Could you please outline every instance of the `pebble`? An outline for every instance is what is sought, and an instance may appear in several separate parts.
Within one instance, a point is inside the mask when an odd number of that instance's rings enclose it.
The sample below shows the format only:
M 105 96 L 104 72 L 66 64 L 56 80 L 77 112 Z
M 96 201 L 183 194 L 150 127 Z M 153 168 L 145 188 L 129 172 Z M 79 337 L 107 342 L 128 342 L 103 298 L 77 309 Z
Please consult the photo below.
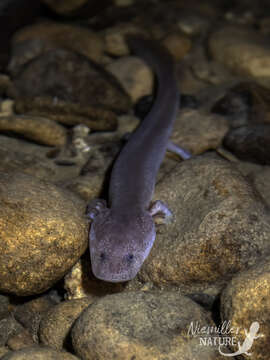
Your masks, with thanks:
M 9 313 L 9 314 L 4 317 L 4 318 L 0 320 L 0 346 L 2 347 L 7 344 L 8 340 L 14 336 L 16 336 L 24 331 L 24 329 L 22 325 Z
M 257 32 L 247 27 L 241 26 L 236 26 L 228 25 L 216 31 L 210 36 L 209 43 L 209 49 L 214 59 L 226 65 L 235 73 L 239 75 L 250 77 L 254 79 L 261 84 L 269 88 L 270 86 L 270 50 L 267 45 L 268 43 L 268 38 Z
M 56 184 L 76 177 L 81 171 L 83 164 L 72 157 L 75 166 L 60 166 L 54 161 L 58 153 L 62 153 L 60 149 L 39 145 L 35 143 L 2 135 L 0 135 L 0 172 L 20 172 L 37 177 L 37 178 L 49 181 Z
M 231 117 L 229 119 L 231 127 L 236 128 L 244 125 L 253 124 L 270 123 L 270 114 L 269 99 L 270 93 L 268 89 L 254 82 L 241 82 L 226 91 L 226 94 L 214 104 L 212 111 L 221 114 Z
M 64 48 L 81 54 L 90 59 L 99 63 L 102 59 L 103 56 L 104 44 L 101 37 L 89 29 L 82 27 L 66 24 L 57 23 L 52 21 L 44 21 L 24 28 L 17 32 L 12 41 L 12 57 L 9 66 L 9 71 L 14 74 L 18 74 L 22 70 L 24 65 L 28 62 L 50 50 L 60 48 Z
M 134 103 L 140 98 L 151 93 L 152 92 L 154 77 L 152 72 L 150 68 L 140 59 L 136 57 L 130 56 L 122 57 L 119 59 L 106 66 L 106 69 L 114 75 L 118 80 L 129 95 Z
M 61 146 L 65 144 L 67 140 L 67 132 L 65 128 L 51 119 L 40 117 L 19 115 L 13 115 L 9 116 L 0 116 L 0 132 L 12 132 L 25 138 L 31 140 L 40 144 L 51 146 Z
M 126 35 L 134 34 L 145 35 L 145 32 L 139 27 L 129 22 L 127 23 L 122 23 L 109 28 L 104 30 L 103 34 L 105 45 L 105 50 L 109 55 L 116 56 L 125 56 L 129 55 L 130 51 L 127 44 L 125 39 Z
M 55 283 L 64 276 L 64 275 L 79 258 L 87 247 L 87 224 L 84 218 L 85 204 L 69 192 L 46 182 L 25 174 L 14 173 L 2 173 L 0 185 L 1 207 L 0 206 L 1 231 L 2 235 L 0 243 L 0 287 L 1 291 L 23 296 L 40 293 L 51 287 Z
M 87 105 L 83 105 L 54 98 L 38 96 L 33 98 L 24 96 L 16 99 L 14 106 L 17 113 L 22 114 L 32 114 L 38 116 L 45 116 L 59 123 L 69 126 L 83 124 L 93 130 L 101 130 L 105 131 L 114 130 L 117 128 L 117 117 L 114 112 L 104 108 Z
M 16 306 L 12 313 L 15 319 L 23 326 L 25 331 L 17 334 L 20 338 L 16 337 L 16 339 L 13 338 L 11 339 L 9 337 L 9 343 L 12 339 L 13 346 L 14 346 L 16 342 L 16 350 L 18 350 L 23 343 L 20 339 L 25 337 L 30 338 L 33 342 L 38 343 L 39 337 L 39 328 L 41 320 L 46 315 L 47 311 L 55 305 L 55 302 L 46 294 L 31 300 L 23 303 Z
M 176 61 L 180 61 L 185 55 L 189 53 L 190 50 L 192 45 L 191 41 L 187 36 L 180 32 L 169 33 L 163 40 L 162 43 L 171 53 Z
M 41 0 L 46 4 L 54 11 L 59 14 L 63 15 L 67 15 L 75 10 L 76 10 L 86 4 L 89 0 L 67 0 L 63 1 L 47 0 Z
M 210 115 L 199 111 L 200 110 L 184 109 L 178 115 L 176 119 L 173 132 L 171 138 L 172 141 L 195 155 L 200 154 L 208 150 L 216 149 L 220 144 L 221 146 L 224 137 L 229 128 L 228 123 L 225 118 L 214 114 Z
M 224 139 L 224 146 L 230 150 L 234 154 L 239 158 L 243 160 L 253 162 L 264 165 L 270 165 L 270 124 L 258 124 L 256 125 L 252 125 L 242 126 L 235 129 L 231 129 L 226 135 Z

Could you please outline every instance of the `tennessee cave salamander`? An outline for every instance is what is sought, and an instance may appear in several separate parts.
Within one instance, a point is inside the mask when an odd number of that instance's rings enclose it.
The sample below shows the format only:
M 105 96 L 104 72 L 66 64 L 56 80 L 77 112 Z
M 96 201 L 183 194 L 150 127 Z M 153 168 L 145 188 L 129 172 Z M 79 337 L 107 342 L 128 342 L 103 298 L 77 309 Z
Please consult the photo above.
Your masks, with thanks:
M 157 201 L 150 205 L 151 200 L 154 190 L 156 176 L 167 149 L 178 153 L 185 159 L 190 157 L 189 153 L 170 143 L 169 139 L 179 107 L 179 92 L 176 79 L 173 60 L 169 53 L 157 43 L 137 36 L 129 36 L 127 40 L 129 47 L 147 63 L 154 71 L 158 80 L 158 88 L 155 102 L 150 111 L 141 124 L 131 136 L 118 157 L 113 167 L 109 187 L 109 208 L 104 200 L 96 199 L 91 202 L 88 207 L 88 215 L 92 220 L 89 236 L 90 251 L 92 270 L 95 276 L 102 280 L 112 282 L 121 282 L 130 280 L 136 276 L 153 245 L 156 235 L 155 226 L 153 216 L 160 212 L 166 218 L 172 214 L 161 201 Z

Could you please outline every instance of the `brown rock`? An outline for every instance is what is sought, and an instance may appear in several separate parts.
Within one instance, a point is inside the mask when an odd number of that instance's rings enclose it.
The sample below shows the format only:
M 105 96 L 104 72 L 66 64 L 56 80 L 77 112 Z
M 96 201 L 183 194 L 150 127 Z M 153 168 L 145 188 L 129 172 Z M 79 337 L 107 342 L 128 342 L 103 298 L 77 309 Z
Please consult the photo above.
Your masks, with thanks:
M 38 143 L 47 145 L 52 146 L 60 146 L 65 144 L 67 140 L 67 132 L 65 128 L 59 124 L 52 120 L 44 117 L 28 116 L 20 116 L 13 115 L 9 116 L 0 116 L 0 132 L 6 131 L 13 132 L 17 134 L 21 135 L 27 139 L 32 140 Z
M 24 326 L 28 333 L 31 337 L 32 341 L 38 343 L 38 334 L 40 322 L 42 318 L 50 308 L 52 308 L 55 304 L 48 295 L 44 295 L 32 300 L 16 306 L 12 314 L 17 321 Z M 16 337 L 15 342 L 19 346 L 21 342 L 21 337 L 19 338 Z M 22 337 L 27 336 L 24 330 Z M 13 348 L 13 350 L 17 350 L 20 348 Z
M 67 337 L 72 326 L 75 321 L 84 309 L 88 306 L 94 301 L 94 297 L 88 297 L 86 298 L 68 301 L 65 301 L 55 306 L 47 312 L 46 316 L 42 319 L 39 330 L 40 338 L 42 343 L 51 347 L 57 350 L 61 350 L 68 341 Z
M 263 202 L 257 193 L 233 165 L 212 155 L 204 155 L 183 162 L 177 166 L 157 184 L 155 198 L 163 200 L 174 214 L 174 221 L 170 224 L 158 227 L 156 241 L 139 274 L 139 279 L 143 282 L 153 282 L 159 286 L 175 286 L 185 293 L 207 292 L 209 288 L 211 296 L 217 294 L 221 287 L 236 273 L 245 269 L 259 261 L 270 249 L 269 238 L 270 234 L 269 215 Z
M 0 211 L 1 217 L 0 230 L 2 234 L 0 244 L 0 287 L 1 291 L 14 293 L 18 295 L 28 295 L 43 292 L 64 276 L 64 275 L 74 264 L 85 250 L 88 242 L 87 237 L 88 227 L 84 218 L 85 204 L 69 192 L 61 189 L 47 182 L 40 181 L 33 177 L 24 174 L 16 173 L 9 174 L 1 173 L 0 193 L 1 203 Z
M 88 0 L 62 0 L 58 1 L 52 0 L 42 0 L 42 2 L 44 2 L 46 4 L 53 10 L 57 13 L 64 15 L 68 14 L 73 11 L 77 9 L 86 4 Z
M 27 64 L 22 71 L 15 77 L 14 82 L 20 96 L 36 97 L 37 96 L 46 96 L 86 106 L 93 105 L 98 106 L 118 112 L 126 112 L 130 107 L 130 99 L 114 77 L 100 66 L 83 56 L 67 50 L 59 49 L 49 51 Z
M 141 28 L 129 22 L 127 23 L 122 23 L 113 27 L 109 28 L 105 30 L 103 36 L 104 34 L 105 48 L 107 53 L 114 56 L 123 56 L 128 55 L 130 51 L 129 50 L 125 37 L 128 35 L 133 34 L 139 34 L 144 35 L 144 31 L 141 30 Z
M 56 152 L 55 148 L 50 148 L 19 139 L 12 138 L 7 136 L 0 135 L 0 171 L 3 172 L 12 172 L 10 171 L 22 172 L 36 177 L 45 180 L 55 183 L 76 177 L 80 172 L 81 166 L 59 166 L 55 161 L 54 157 L 52 157 L 50 152 Z
M 163 41 L 163 45 L 171 52 L 173 56 L 176 61 L 180 61 L 190 50 L 192 45 L 191 40 L 180 32 L 175 32 L 166 36 L 166 37 Z
M 3 356 L 1 360 L 32 360 L 36 359 L 41 360 L 78 360 L 80 359 L 70 353 L 66 352 L 62 352 L 54 350 L 48 347 L 32 346 L 34 347 L 28 347 L 14 352 L 10 352 Z
M 192 154 L 200 154 L 208 150 L 215 149 L 222 144 L 223 138 L 228 130 L 229 126 L 225 118 L 214 114 L 209 114 L 194 110 L 189 109 L 181 111 L 176 119 L 171 139 L 176 144 L 192 152 Z
M 270 167 L 265 165 L 261 165 L 253 163 L 239 161 L 235 164 L 241 173 L 248 178 L 248 179 L 261 195 L 264 200 L 268 205 L 270 208 L 270 184 L 269 180 L 270 176 Z
M 67 24 L 56 23 L 51 21 L 45 22 L 45 21 L 24 28 L 17 32 L 12 41 L 12 57 L 9 65 L 9 69 L 13 74 L 19 72 L 26 63 L 47 51 L 58 48 L 64 48 L 79 53 L 96 62 L 100 62 L 103 55 L 103 49 L 104 47 L 102 39 L 97 34 L 86 28 Z
M 253 125 L 242 126 L 238 128 L 230 130 L 226 135 L 224 139 L 224 145 L 238 157 L 243 160 L 258 163 L 264 165 L 270 165 L 270 124 L 259 124 Z
M 268 45 L 268 37 L 262 37 L 262 35 L 255 31 L 243 26 L 226 26 L 213 33 L 209 40 L 209 47 L 212 54 L 215 59 L 223 63 L 232 69 L 236 74 L 252 77 L 269 88 L 270 84 L 270 51 Z
M 72 103 L 65 101 L 48 97 L 36 97 L 32 98 L 26 97 L 20 97 L 15 100 L 15 109 L 17 113 L 24 114 L 31 114 L 37 116 L 45 116 L 60 123 L 67 125 L 71 125 L 84 124 L 93 130 L 102 130 L 104 131 L 115 130 L 117 126 L 117 118 L 114 112 L 100 107 L 86 105 L 84 106 L 80 104 Z
M 12 336 L 8 339 L 7 343 L 8 347 L 12 350 L 18 350 L 29 347 L 35 345 L 35 342 L 34 342 L 32 337 L 28 331 L 26 329 L 18 334 Z
M 135 356 L 137 360 L 163 359 L 173 360 L 180 359 L 193 360 L 198 359 L 202 360 L 221 359 L 215 347 L 199 346 L 199 339 L 192 336 L 188 331 L 191 321 L 198 322 L 207 326 L 212 323 L 204 310 L 191 300 L 175 292 L 130 292 L 123 294 L 116 294 L 107 296 L 94 303 L 83 312 L 76 322 L 72 330 L 72 338 L 73 346 L 77 354 L 85 360 L 102 359 L 131 359 Z
M 113 62 L 105 68 L 114 75 L 119 81 L 130 96 L 134 104 L 140 97 L 152 93 L 153 83 L 153 74 L 149 67 L 140 59 L 132 56 L 127 57 L 123 57 Z
M 223 321 L 230 321 L 232 326 L 239 329 L 239 333 L 236 337 L 236 343 L 239 341 L 242 345 L 246 337 L 244 330 L 250 332 L 251 323 L 258 322 L 259 328 L 255 335 L 260 337 L 254 340 L 251 348 L 247 350 L 250 355 L 243 353 L 244 359 L 257 360 L 268 360 L 270 351 L 269 336 L 270 338 L 270 300 L 269 296 L 270 290 L 270 258 L 269 256 L 248 270 L 240 273 L 232 279 L 221 295 L 221 314 Z M 232 347 L 233 352 L 238 350 L 238 346 Z

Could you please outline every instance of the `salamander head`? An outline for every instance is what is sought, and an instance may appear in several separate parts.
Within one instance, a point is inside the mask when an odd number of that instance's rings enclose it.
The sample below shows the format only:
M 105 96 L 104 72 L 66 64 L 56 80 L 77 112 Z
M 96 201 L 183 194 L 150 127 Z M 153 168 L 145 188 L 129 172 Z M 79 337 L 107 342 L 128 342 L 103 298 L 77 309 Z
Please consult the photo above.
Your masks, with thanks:
M 112 210 L 106 209 L 96 216 L 91 226 L 89 237 L 90 252 L 91 258 L 92 270 L 95 276 L 102 280 L 112 282 L 122 282 L 130 280 L 135 277 L 149 253 L 155 239 L 155 227 L 151 215 L 145 211 L 130 215 L 128 214 L 114 216 Z

